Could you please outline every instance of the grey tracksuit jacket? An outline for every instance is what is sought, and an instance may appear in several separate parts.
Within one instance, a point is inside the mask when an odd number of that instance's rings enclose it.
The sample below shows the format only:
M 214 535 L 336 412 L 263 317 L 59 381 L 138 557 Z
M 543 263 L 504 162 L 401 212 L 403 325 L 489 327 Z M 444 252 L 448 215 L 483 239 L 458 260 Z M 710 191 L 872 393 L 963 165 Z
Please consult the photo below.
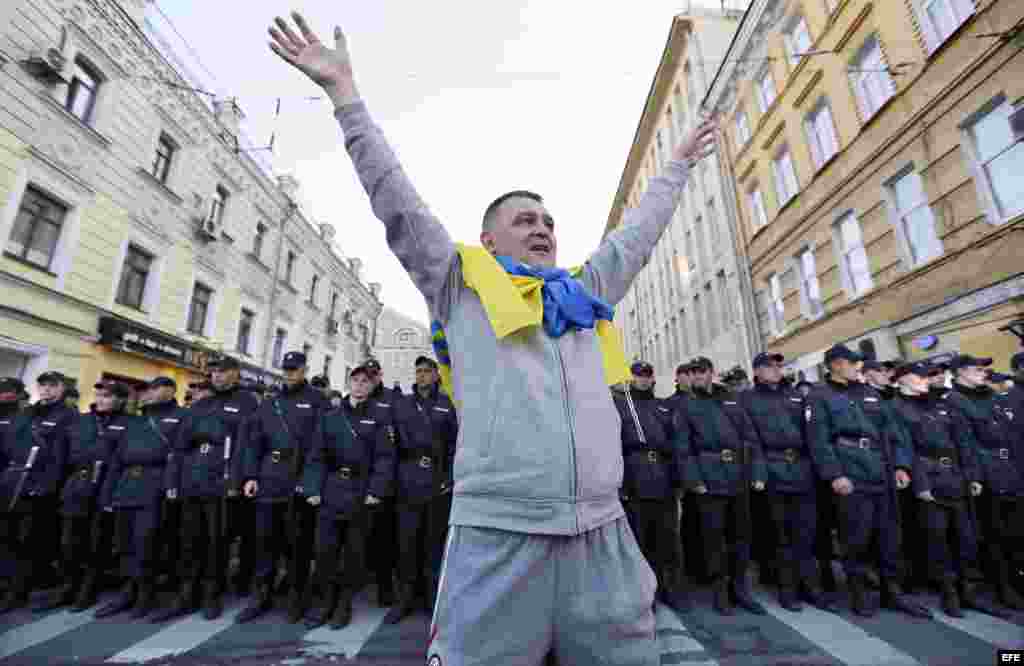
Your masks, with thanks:
M 433 318 L 444 325 L 452 364 L 453 399 L 462 406 L 454 471 L 454 493 L 450 524 L 535 534 L 579 535 L 625 515 L 618 496 L 623 477 L 619 416 L 604 377 L 602 358 L 595 329 L 570 331 L 555 340 L 538 325 L 498 340 L 478 296 L 464 284 L 456 244 L 420 198 L 362 101 L 336 109 L 348 151 L 376 216 L 384 223 L 388 244 L 423 295 Z M 672 218 L 690 169 L 684 162 L 668 162 L 663 176 L 652 179 L 638 207 L 629 212 L 620 228 L 608 235 L 586 262 L 581 279 L 589 292 L 613 305 L 623 298 Z

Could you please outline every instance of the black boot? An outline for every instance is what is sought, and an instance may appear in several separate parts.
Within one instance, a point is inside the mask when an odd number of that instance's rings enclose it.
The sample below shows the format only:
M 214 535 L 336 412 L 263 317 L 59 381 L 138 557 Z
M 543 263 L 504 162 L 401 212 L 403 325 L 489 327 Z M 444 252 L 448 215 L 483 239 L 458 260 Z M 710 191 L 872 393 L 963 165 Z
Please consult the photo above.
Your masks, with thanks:
M 97 602 L 97 595 L 100 573 L 98 569 L 90 569 L 86 574 L 84 581 L 70 610 L 74 613 L 82 612 L 92 607 Z
M 203 615 L 205 619 L 210 620 L 218 619 L 223 611 L 223 607 L 220 587 L 217 581 L 212 581 L 208 580 L 203 582 Z
M 151 577 L 145 577 L 140 581 L 138 599 L 132 611 L 131 616 L 134 619 L 141 619 L 153 611 L 156 603 L 156 585 L 155 580 Z
M 779 603 L 781 607 L 791 612 L 799 612 L 803 609 L 798 597 L 794 572 L 787 562 L 778 567 L 779 599 Z
M 75 576 L 57 592 L 50 595 L 47 600 L 33 608 L 33 612 L 45 612 L 73 604 L 77 597 L 82 580 L 81 574 Z
M 749 582 L 746 575 L 735 578 L 731 587 L 732 601 L 738 606 L 751 613 L 758 615 L 765 615 L 766 611 L 763 606 L 754 599 L 749 588 Z
M 999 618 L 1005 619 L 1009 617 L 1010 613 L 989 602 L 978 595 L 976 587 L 972 582 L 967 581 L 962 578 L 959 587 L 961 606 L 962 608 L 976 611 Z
M 961 609 L 960 599 L 956 587 L 952 581 L 944 581 L 942 585 L 942 590 L 941 595 L 943 612 L 951 617 L 958 618 L 963 618 L 964 614 Z
M 873 617 L 876 613 L 877 609 L 869 601 L 865 582 L 861 576 L 850 576 L 848 582 L 851 608 L 855 614 L 865 617 Z
M 865 583 L 868 589 L 876 591 L 882 589 L 882 584 L 878 573 L 872 569 L 865 570 L 864 579 Z
M 124 586 L 122 592 L 113 600 L 96 611 L 95 616 L 98 619 L 109 617 L 129 609 L 136 603 L 138 593 L 135 581 L 129 580 Z
M 241 611 L 236 620 L 239 623 L 246 623 L 261 616 L 271 608 L 273 603 L 271 586 L 265 583 L 261 583 L 257 587 L 255 596 L 246 608 Z
M 350 623 L 352 616 L 352 592 L 351 588 L 347 587 L 339 592 L 337 605 L 330 619 L 330 627 L 335 630 L 340 629 L 346 626 Z
M 930 610 L 924 606 L 917 603 L 903 593 L 896 583 L 889 581 L 884 581 L 882 597 L 882 605 L 887 609 L 900 611 L 921 619 L 932 619 L 933 616 Z
M 197 603 L 195 590 L 196 584 L 193 580 L 181 583 L 178 594 L 173 601 L 170 607 L 160 610 L 151 617 L 150 621 L 153 623 L 159 623 L 195 612 L 197 608 Z
M 997 596 L 1000 604 L 1012 610 L 1024 610 L 1024 602 L 1011 585 L 1009 573 L 1010 569 L 1008 562 L 1004 560 L 995 562 L 996 574 L 995 586 Z
M 803 600 L 819 609 L 827 612 L 838 613 L 839 611 L 834 594 L 825 593 L 815 579 L 805 580 L 802 585 L 802 595 Z
M 685 579 L 681 571 L 666 572 L 665 576 L 664 603 L 678 613 L 688 613 L 692 611 L 693 607 L 687 587 Z
M 304 625 L 310 629 L 314 629 L 323 625 L 328 622 L 338 601 L 340 593 L 339 585 L 332 584 L 328 586 L 322 606 L 309 615 Z
M 0 615 L 24 607 L 28 604 L 29 596 L 29 588 L 27 580 L 16 577 L 11 583 L 11 585 L 0 604 Z
M 820 576 L 821 587 L 826 595 L 834 595 L 838 592 L 838 588 L 832 563 L 832 560 L 819 560 Z
M 293 586 L 289 594 L 288 611 L 288 622 L 291 624 L 297 624 L 303 617 L 310 604 L 310 600 L 312 596 L 312 582 L 302 586 Z
M 385 618 L 385 622 L 389 624 L 396 624 L 413 613 L 415 609 L 416 592 L 414 583 L 402 583 L 400 590 L 400 596 L 398 605 L 390 611 Z
M 714 583 L 713 591 L 714 597 L 714 607 L 717 612 L 722 615 L 733 615 L 734 612 L 730 595 L 730 578 L 723 576 L 718 578 Z
M 378 578 L 377 583 L 378 594 L 377 596 L 378 606 L 382 608 L 394 605 L 395 601 L 395 593 L 393 579 L 389 576 L 383 576 Z

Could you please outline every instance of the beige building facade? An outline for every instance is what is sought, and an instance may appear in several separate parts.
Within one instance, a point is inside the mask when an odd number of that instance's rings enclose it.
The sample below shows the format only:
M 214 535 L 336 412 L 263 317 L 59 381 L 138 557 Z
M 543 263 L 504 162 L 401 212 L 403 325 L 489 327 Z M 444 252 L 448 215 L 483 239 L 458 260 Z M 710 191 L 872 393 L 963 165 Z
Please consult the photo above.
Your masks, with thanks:
M 358 259 L 345 257 L 333 240 L 333 226 L 311 222 L 295 202 L 298 184 L 288 176 L 277 176 L 239 130 L 245 114 L 232 99 L 210 99 L 148 19 L 146 0 L 10 0 L 0 5 L 0 242 L 0 375 L 16 375 L 31 386 L 43 370 L 57 370 L 77 381 L 87 406 L 95 381 L 106 376 L 133 382 L 167 373 L 183 384 L 203 374 L 210 354 L 224 352 L 240 358 L 246 380 L 274 382 L 282 353 L 305 348 L 314 372 L 326 371 L 340 384 L 346 367 L 367 358 L 379 309 L 379 285 L 364 283 Z
M 397 382 L 404 392 L 409 393 L 415 381 L 415 359 L 421 356 L 435 358 L 432 346 L 429 327 L 389 307 L 384 307 L 376 322 L 376 335 L 373 346 L 373 355 L 380 363 L 385 387 L 391 388 Z
M 736 215 L 732 220 L 743 243 L 756 298 L 760 346 L 786 355 L 792 370 L 820 380 L 824 350 L 842 341 L 884 359 L 917 359 L 955 351 L 994 358 L 1003 369 L 1020 345 L 1015 337 L 999 330 L 1023 312 L 1024 146 L 1011 128 L 1010 117 L 1024 101 L 1024 43 L 1019 36 L 1024 4 L 1013 0 L 754 0 L 708 96 L 707 105 L 722 114 L 726 137 L 722 175 L 733 185 Z
M 676 365 L 698 356 L 710 357 L 721 370 L 737 365 L 749 367 L 754 338 L 749 331 L 753 308 L 744 285 L 745 265 L 737 258 L 738 240 L 727 222 L 728 190 L 722 182 L 716 156 L 703 160 L 692 174 L 676 213 L 630 292 L 616 308 L 615 323 L 622 334 L 628 360 L 645 360 L 655 367 L 657 395 L 664 396 L 673 392 Z M 623 223 L 625 212 L 637 205 L 650 179 L 659 175 L 677 143 L 702 120 L 701 104 L 743 12 L 727 8 L 717 10 L 692 7 L 686 14 L 674 17 L 662 57 L 647 97 L 605 229 L 605 236 Z

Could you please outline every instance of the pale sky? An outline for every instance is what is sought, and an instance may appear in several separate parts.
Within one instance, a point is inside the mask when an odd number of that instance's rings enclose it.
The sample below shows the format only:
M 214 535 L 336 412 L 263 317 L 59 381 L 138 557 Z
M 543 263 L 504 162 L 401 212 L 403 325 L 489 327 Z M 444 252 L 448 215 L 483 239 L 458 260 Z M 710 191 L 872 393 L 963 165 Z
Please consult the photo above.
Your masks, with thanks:
M 248 117 L 246 128 L 255 144 L 265 145 L 275 129 L 274 170 L 295 175 L 301 183 L 300 200 L 316 222 L 333 223 L 344 254 L 363 258 L 365 280 L 382 282 L 382 302 L 425 324 L 429 320 L 422 297 L 387 247 L 382 224 L 375 219 L 344 147 L 328 101 L 304 101 L 320 90 L 268 50 L 266 29 L 273 17 L 297 8 L 325 43 L 331 43 L 335 23 L 346 31 L 360 92 L 423 198 L 458 242 L 478 243 L 482 212 L 490 201 L 507 190 L 530 189 L 542 195 L 556 222 L 560 266 L 582 263 L 599 241 L 673 16 L 686 8 L 687 0 L 652 0 L 606 4 L 568 0 L 442 0 L 438 2 L 305 0 L 289 3 L 266 0 L 158 0 L 158 5 L 192 46 L 215 79 L 198 66 L 153 8 L 149 15 L 188 66 L 217 93 L 236 96 Z M 275 97 L 283 96 L 281 117 L 273 124 Z M 716 8 L 718 0 L 703 0 Z

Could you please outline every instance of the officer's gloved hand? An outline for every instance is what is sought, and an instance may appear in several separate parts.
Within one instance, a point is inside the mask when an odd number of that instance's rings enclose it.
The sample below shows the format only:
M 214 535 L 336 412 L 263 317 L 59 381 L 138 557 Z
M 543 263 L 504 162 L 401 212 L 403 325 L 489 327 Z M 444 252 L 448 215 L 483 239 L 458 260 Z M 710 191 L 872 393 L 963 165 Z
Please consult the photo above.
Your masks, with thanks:
M 302 495 L 304 495 L 304 489 L 302 485 L 297 485 L 294 490 L 295 494 Z
M 971 482 L 969 485 L 970 492 L 972 496 L 977 497 L 982 493 L 983 489 L 983 485 L 979 482 Z
M 935 499 L 931 491 L 926 490 L 918 493 L 917 496 L 920 499 L 927 502 L 934 502 Z
M 178 492 L 177 488 L 171 488 L 166 491 L 166 495 L 167 499 L 172 500 L 176 500 L 178 496 Z
M 832 481 L 831 485 L 834 492 L 841 496 L 845 496 L 851 494 L 854 489 L 853 483 L 847 477 L 843 476 Z
M 700 483 L 693 488 L 693 492 L 699 495 L 707 494 L 708 490 L 706 484 Z
M 367 495 L 365 501 L 365 505 L 372 506 L 377 505 L 381 503 L 380 499 L 372 495 Z
M 321 501 L 321 495 L 315 495 L 307 498 L 307 502 L 311 505 L 315 507 L 320 505 Z
M 259 483 L 255 480 L 250 480 L 245 483 L 243 488 L 243 492 L 245 496 L 250 498 L 255 496 L 258 492 L 259 488 Z
M 755 491 L 760 492 L 765 489 L 765 483 L 762 481 L 755 481 L 752 483 L 752 487 Z
M 904 470 L 900 469 L 901 470 L 896 470 L 894 475 L 897 488 L 900 489 L 905 489 L 910 485 L 911 479 L 910 475 Z

